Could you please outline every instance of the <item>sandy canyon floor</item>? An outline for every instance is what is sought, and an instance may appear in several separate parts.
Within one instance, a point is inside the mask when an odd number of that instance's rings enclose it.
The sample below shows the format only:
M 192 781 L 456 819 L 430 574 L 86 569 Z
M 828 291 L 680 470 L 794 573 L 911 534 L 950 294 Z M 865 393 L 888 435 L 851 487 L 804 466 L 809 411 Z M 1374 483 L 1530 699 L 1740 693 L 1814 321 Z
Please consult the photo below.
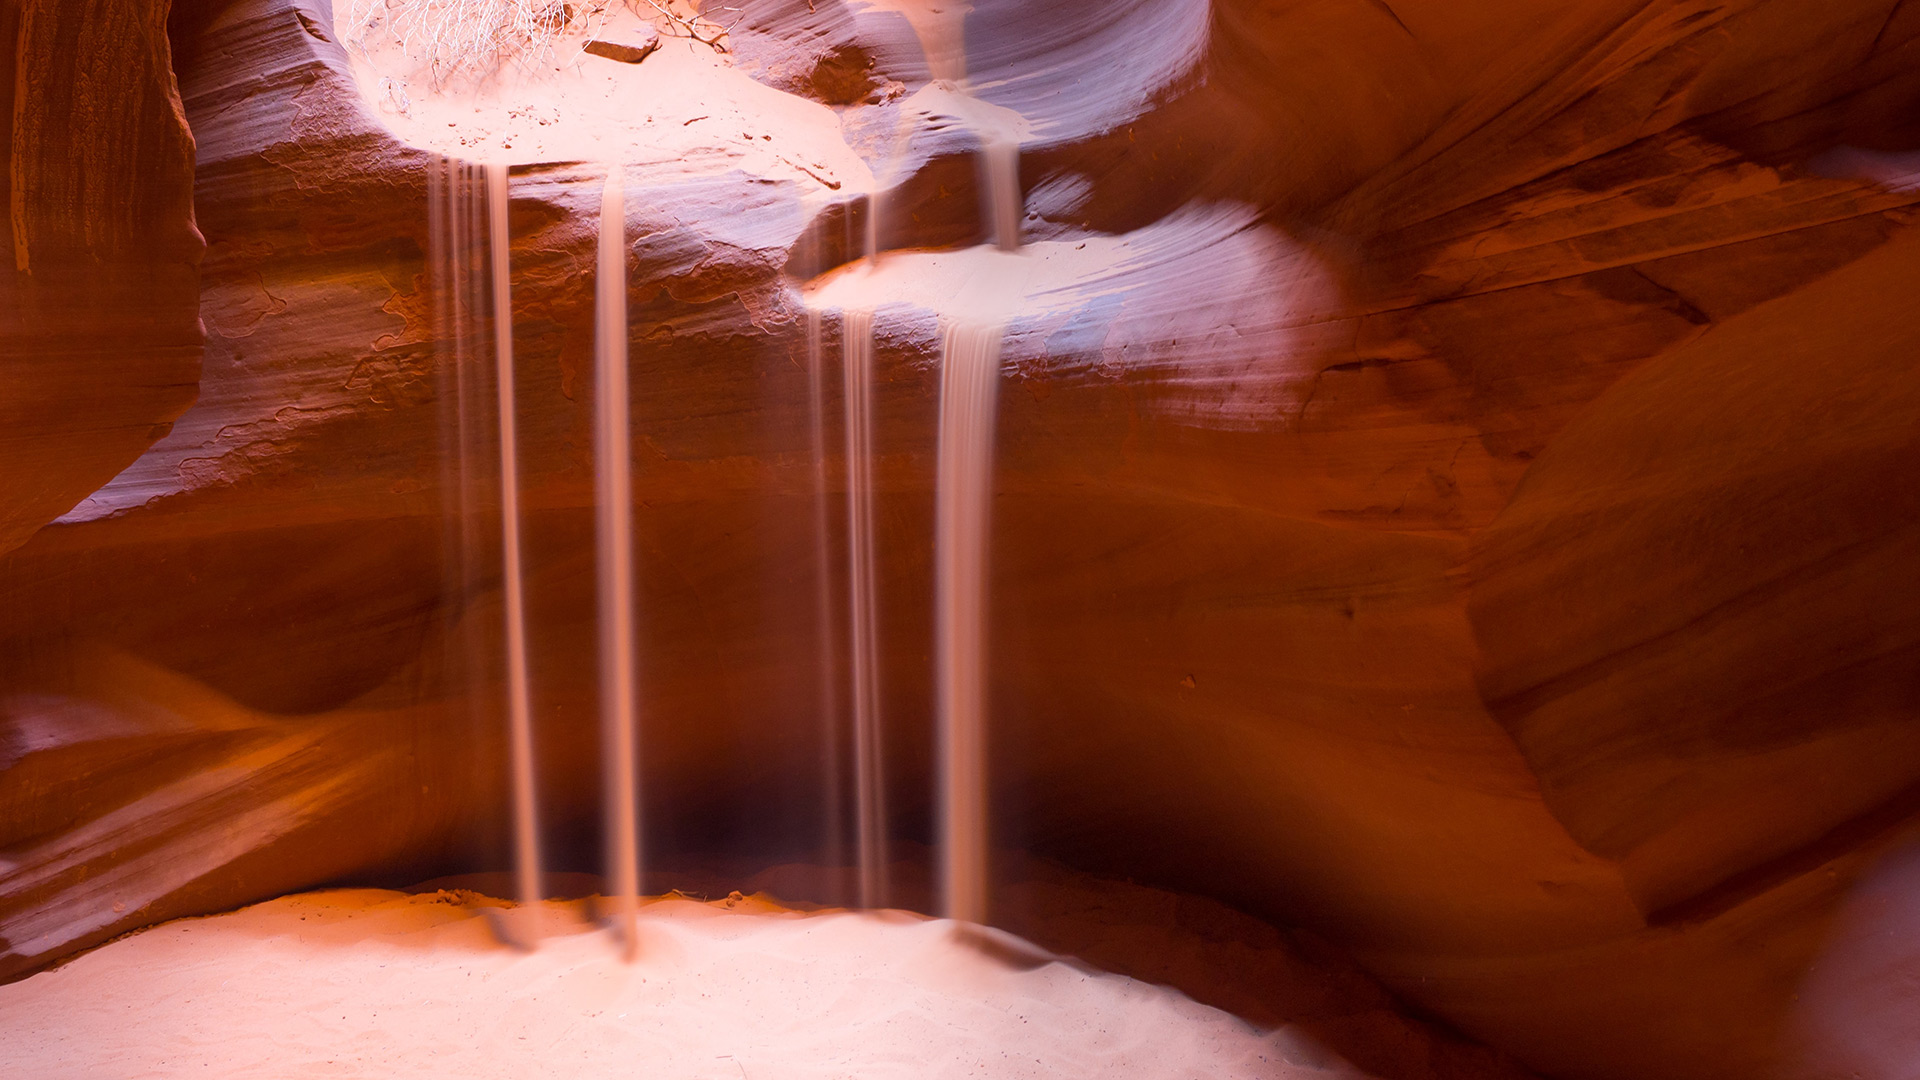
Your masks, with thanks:
M 1046 957 L 1010 937 L 898 912 L 794 911 L 753 897 L 707 902 L 673 896 L 642 907 L 640 961 L 624 963 L 614 939 L 590 920 L 584 903 L 549 901 L 542 910 L 550 936 L 536 953 L 497 945 L 484 915 L 499 904 L 470 893 L 345 890 L 289 896 L 232 913 L 159 925 L 0 990 L 0 1053 L 10 1075 L 38 1077 L 339 1077 L 450 1076 L 469 1080 L 550 1076 L 713 1078 L 1060 1077 L 1246 1078 L 1357 1075 L 1283 1029 L 1267 1032 L 1173 990 Z

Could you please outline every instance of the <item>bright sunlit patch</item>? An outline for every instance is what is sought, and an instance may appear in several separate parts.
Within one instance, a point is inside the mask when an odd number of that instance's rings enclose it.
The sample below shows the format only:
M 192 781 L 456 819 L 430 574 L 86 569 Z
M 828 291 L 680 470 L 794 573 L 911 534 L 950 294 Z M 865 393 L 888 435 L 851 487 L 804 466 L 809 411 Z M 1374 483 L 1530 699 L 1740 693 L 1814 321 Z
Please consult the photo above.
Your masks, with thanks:
M 336 0 L 336 27 L 363 98 L 392 134 L 410 144 L 459 159 L 488 162 L 615 161 L 704 172 L 729 168 L 818 188 L 821 194 L 870 187 L 868 168 L 843 140 L 836 114 L 828 107 L 760 84 L 733 67 L 721 27 L 694 16 L 682 0 L 593 0 L 555 12 L 539 0 L 438 0 L 388 4 L 379 0 Z M 628 47 L 588 51 L 592 41 Z M 637 63 L 616 58 L 646 53 Z

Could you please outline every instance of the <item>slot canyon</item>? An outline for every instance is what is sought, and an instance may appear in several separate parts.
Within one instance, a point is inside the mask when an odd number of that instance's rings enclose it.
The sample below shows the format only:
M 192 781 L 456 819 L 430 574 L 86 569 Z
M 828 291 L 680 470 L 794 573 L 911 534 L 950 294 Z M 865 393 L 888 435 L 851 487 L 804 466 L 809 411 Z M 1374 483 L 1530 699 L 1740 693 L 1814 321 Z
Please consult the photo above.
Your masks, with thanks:
M 1393 1080 L 1920 1080 L 1920 32 L 1920 3 L 1851 0 L 0 0 L 0 750 L 0 1076 L 1258 1077 Z

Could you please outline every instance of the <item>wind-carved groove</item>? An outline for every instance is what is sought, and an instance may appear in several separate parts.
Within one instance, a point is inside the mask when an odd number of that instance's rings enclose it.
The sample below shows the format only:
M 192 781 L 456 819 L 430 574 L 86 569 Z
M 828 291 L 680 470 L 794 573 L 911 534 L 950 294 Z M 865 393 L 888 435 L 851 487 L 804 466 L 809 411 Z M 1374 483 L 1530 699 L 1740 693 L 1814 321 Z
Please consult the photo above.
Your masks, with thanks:
M 1393 21 L 1396 26 L 1410 38 L 1417 40 L 1417 38 L 1407 26 L 1387 0 L 1372 0 L 1373 5 Z
M 1818 558 L 1787 569 L 1713 605 L 1685 621 L 1574 668 L 1521 689 L 1485 700 L 1490 710 L 1509 728 L 1525 724 L 1527 717 L 1554 700 L 1576 693 L 1654 654 L 1666 652 L 1683 633 L 1704 631 L 1747 617 L 1763 605 L 1792 590 L 1801 587 L 1844 562 L 1857 559 L 1898 539 L 1894 536 L 1878 535 L 1837 547 Z
M 1920 784 L 1911 785 L 1865 812 L 1848 819 L 1808 843 L 1729 876 L 1684 899 L 1667 904 L 1646 914 L 1646 925 L 1653 928 L 1671 928 L 1707 922 L 1790 881 L 1810 873 L 1853 852 L 1869 848 L 1920 816 Z
M 305 32 L 315 39 L 323 43 L 333 44 L 332 40 L 318 21 L 304 11 L 296 8 L 295 15 Z
M 1887 33 L 1898 15 L 1905 5 L 1906 0 L 1894 0 L 1889 9 L 1887 14 L 1865 54 L 1865 59 L 1870 59 L 1878 55 Z
M 1659 305 L 1694 326 L 1710 326 L 1713 322 L 1712 317 L 1680 292 L 1656 280 L 1645 273 L 1636 264 L 1625 268 L 1635 277 L 1664 296 L 1667 300 Z

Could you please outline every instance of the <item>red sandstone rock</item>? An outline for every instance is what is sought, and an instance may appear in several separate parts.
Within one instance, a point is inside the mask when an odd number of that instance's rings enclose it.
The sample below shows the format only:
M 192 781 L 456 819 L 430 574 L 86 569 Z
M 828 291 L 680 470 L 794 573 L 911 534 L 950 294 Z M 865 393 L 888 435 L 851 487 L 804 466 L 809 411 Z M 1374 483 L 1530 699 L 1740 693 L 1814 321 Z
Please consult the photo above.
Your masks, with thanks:
M 136 459 L 194 399 L 200 356 L 197 265 L 203 246 L 192 215 L 192 140 L 181 112 L 168 52 L 165 0 L 131 0 L 80 6 L 53 0 L 25 0 L 0 11 L 0 88 L 8 166 L 0 190 L 9 210 L 0 224 L 0 553 L 16 547 Z
M 994 552 L 995 728 L 1002 820 L 1032 850 L 1205 893 L 1328 935 L 1405 997 L 1555 1076 L 1747 1079 L 1777 1067 L 1793 990 L 1852 881 L 1913 828 L 1914 463 L 1913 186 L 1830 155 L 1912 150 L 1920 11 L 1894 4 L 1494 3 L 1237 3 L 978 6 L 982 93 L 1041 121 L 1022 161 L 1036 241 L 1092 229 L 1181 238 L 1128 265 L 1113 294 L 1021 309 L 1006 346 Z M 0 778 L 0 806 L 69 805 L 9 843 L 32 854 L 0 876 L 0 928 L 15 972 L 155 917 L 215 909 L 386 864 L 439 869 L 475 837 L 456 822 L 499 803 L 494 691 L 449 672 L 462 628 L 497 624 L 488 579 L 447 565 L 433 321 L 425 303 L 423 156 L 392 141 L 354 97 L 341 57 L 274 0 L 228 4 L 182 48 L 182 88 L 196 138 L 209 348 L 201 402 L 142 460 L 0 564 L 0 628 L 26 639 L 57 623 L 89 678 L 8 707 L 9 739 L 36 747 Z M 791 273 L 847 260 L 851 197 L 803 221 L 790 181 L 657 165 L 633 172 L 630 228 L 650 802 L 660 832 L 690 846 L 818 800 L 801 780 L 818 758 L 814 596 L 805 340 Z M 594 168 L 525 168 L 515 180 L 515 298 L 547 813 L 562 825 L 593 820 L 593 767 L 588 335 Z M 878 318 L 882 582 L 896 803 L 925 790 L 934 328 L 923 309 Z M 795 89 L 836 49 L 859 47 L 879 81 L 925 84 L 896 23 L 823 2 L 756 5 L 735 41 L 744 66 Z M 889 248 L 971 242 L 979 234 L 965 132 L 916 133 L 890 201 Z M 201 795 L 137 759 L 183 737 L 246 782 Z M 215 815 L 268 814 L 289 799 L 312 804 L 293 826 L 193 862 Z M 180 694 L 263 734 L 240 750 L 161 708 Z M 835 92 L 850 139 L 870 149 L 898 114 Z M 1196 198 L 1253 207 L 1217 234 L 1190 224 Z M 1117 88 L 1094 77 L 1129 48 L 1148 63 Z M 482 704 L 474 738 L 447 713 L 462 691 Z M 102 641 L 142 659 L 133 667 L 88 661 Z M 152 830 L 128 823 L 143 798 L 169 808 Z M 124 913 L 87 867 L 132 890 Z M 416 795 L 413 769 L 447 770 Z M 809 808 L 782 822 L 810 838 Z
M 632 40 L 589 40 L 583 48 L 585 52 L 623 63 L 634 64 L 640 63 L 660 47 L 658 34 L 645 37 L 638 37 Z

